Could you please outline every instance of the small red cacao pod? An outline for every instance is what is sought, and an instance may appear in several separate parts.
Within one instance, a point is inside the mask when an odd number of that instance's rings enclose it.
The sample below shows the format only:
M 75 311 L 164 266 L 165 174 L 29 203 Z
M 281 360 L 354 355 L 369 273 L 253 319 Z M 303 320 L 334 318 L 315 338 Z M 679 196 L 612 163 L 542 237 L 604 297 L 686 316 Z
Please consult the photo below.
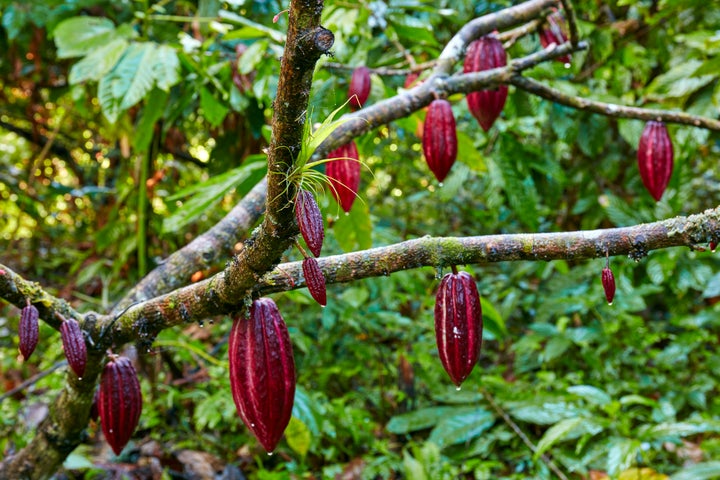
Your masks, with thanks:
M 39 313 L 36 307 L 32 305 L 28 305 L 21 310 L 21 316 L 19 324 L 19 349 L 25 361 L 27 360 L 37 346 L 39 335 Z
M 602 269 L 601 279 L 603 287 L 608 304 L 612 305 L 616 289 L 616 286 L 613 271 L 607 266 Z
M 302 268 L 305 282 L 311 295 L 321 306 L 325 306 L 327 304 L 326 291 L 326 282 L 323 274 L 316 259 L 311 257 L 303 259 Z
M 712 251 L 710 252 L 715 252 L 717 245 L 716 243 L 711 241 L 710 243 L 709 241 L 709 249 Z
M 562 26 L 564 19 L 559 12 L 554 12 L 546 18 L 546 22 L 540 32 L 540 41 L 543 48 L 546 48 L 552 44 L 561 45 L 567 42 L 568 38 Z M 571 59 L 571 55 L 564 55 L 556 58 L 556 60 L 562 63 L 570 63 Z
M 364 66 L 361 66 L 354 69 L 351 78 L 348 91 L 348 96 L 351 110 L 355 111 L 361 108 L 368 99 L 371 88 L 371 84 L 370 69 Z
M 427 164 L 440 183 L 445 179 L 456 159 L 458 145 L 455 121 L 450 102 L 444 99 L 436 99 L 429 104 L 423 128 L 422 144 Z
M 331 192 L 333 196 L 345 212 L 350 211 L 358 192 L 360 180 L 360 172 L 361 168 L 357 146 L 353 140 L 328 154 L 328 158 L 336 158 L 326 163 L 326 174 L 329 179 Z
M 312 193 L 306 190 L 299 189 L 295 202 L 295 213 L 297 222 L 302 236 L 310 250 L 316 257 L 320 255 L 324 238 L 324 228 L 322 215 Z
M 507 66 L 507 55 L 502 44 L 496 37 L 489 35 L 473 42 L 468 46 L 463 69 L 465 73 L 482 71 Z M 470 112 L 485 131 L 489 130 L 503 110 L 508 94 L 508 89 L 506 85 L 501 85 L 493 90 L 484 90 L 469 93 L 466 98 Z
M 480 350 L 482 338 L 482 312 L 479 294 L 473 278 L 467 272 L 447 273 L 442 279 L 436 295 L 436 302 L 434 311 L 436 340 L 440 358 L 444 367 L 454 384 L 459 387 L 471 372 L 477 361 Z
M 266 451 L 270 452 L 274 450 L 290 420 L 294 401 L 296 376 L 292 347 L 287 328 L 274 301 L 268 298 L 261 298 L 254 301 L 250 308 L 249 318 L 236 318 L 231 329 L 228 345 L 230 382 L 233 399 L 240 417 L 249 430 L 254 434 Z
M 69 365 L 78 377 L 82 377 L 86 367 L 87 357 L 87 353 L 84 335 L 77 321 L 73 319 L 67 319 L 62 322 L 60 326 L 60 331 L 65 355 Z
M 119 455 L 128 442 L 138 424 L 142 409 L 142 396 L 140 386 L 135 369 L 130 359 L 123 357 L 117 357 L 106 363 L 101 376 L 98 400 L 98 411 L 105 437 L 115 454 Z
M 671 139 L 664 122 L 650 121 L 646 124 L 640 139 L 638 150 L 638 166 L 643 183 L 653 198 L 658 202 L 661 198 L 670 180 L 673 169 L 673 148 Z

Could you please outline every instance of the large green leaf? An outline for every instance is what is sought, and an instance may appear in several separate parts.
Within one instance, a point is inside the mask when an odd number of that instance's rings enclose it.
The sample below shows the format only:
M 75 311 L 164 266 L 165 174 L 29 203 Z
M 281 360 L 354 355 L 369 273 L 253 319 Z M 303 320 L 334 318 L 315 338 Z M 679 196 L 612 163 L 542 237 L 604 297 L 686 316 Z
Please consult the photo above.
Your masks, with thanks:
M 436 406 L 422 409 L 400 415 L 394 416 L 387 425 L 388 431 L 395 434 L 404 434 L 432 427 L 438 424 L 445 419 L 453 415 L 461 415 L 476 412 L 478 408 L 463 406 L 464 407 L 448 406 Z
M 124 53 L 128 45 L 128 41 L 123 38 L 116 38 L 110 42 L 94 50 L 73 66 L 70 71 L 69 80 L 70 84 L 77 84 L 89 80 L 98 81 L 108 72 L 112 69 Z
M 703 480 L 720 478 L 720 461 L 713 461 L 709 462 L 701 463 L 684 468 L 670 477 L 670 480 Z
M 92 54 L 95 50 L 108 44 L 118 39 L 130 39 L 137 35 L 130 25 L 126 24 L 121 25 L 116 29 L 112 21 L 106 18 L 85 16 L 69 18 L 59 23 L 53 32 L 57 49 L 58 58 L 66 58 L 77 57 Z
M 448 416 L 441 421 L 432 431 L 428 439 L 431 442 L 435 443 L 441 448 L 457 444 L 466 442 L 475 438 L 491 428 L 495 422 L 495 416 L 490 412 L 483 409 L 476 409 L 473 411 L 456 413 L 448 412 Z
M 569 433 L 575 429 L 587 419 L 580 417 L 579 417 L 562 420 L 554 425 L 546 431 L 538 443 L 534 456 L 536 460 L 546 451 L 556 443 L 567 437 Z

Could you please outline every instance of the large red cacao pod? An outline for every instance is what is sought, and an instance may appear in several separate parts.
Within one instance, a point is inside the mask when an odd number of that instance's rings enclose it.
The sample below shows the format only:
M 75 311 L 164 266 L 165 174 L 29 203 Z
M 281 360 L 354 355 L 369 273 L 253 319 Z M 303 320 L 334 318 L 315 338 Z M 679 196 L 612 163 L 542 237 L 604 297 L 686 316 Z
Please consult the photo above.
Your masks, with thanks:
M 348 96 L 351 110 L 355 111 L 361 108 L 368 99 L 371 88 L 371 82 L 370 69 L 364 66 L 361 66 L 354 69 L 351 78 L 348 91 Z
M 482 312 L 479 294 L 473 278 L 467 272 L 447 273 L 442 279 L 436 295 L 436 301 L 434 314 L 436 339 L 439 355 L 443 365 L 454 384 L 459 387 L 471 372 L 477 362 L 480 350 L 482 338 Z
M 21 310 L 21 316 L 19 324 L 19 349 L 25 361 L 27 360 L 37 346 L 39 335 L 39 313 L 36 307 L 30 304 L 29 304 Z
M 249 318 L 236 318 L 231 329 L 228 345 L 230 381 L 233 399 L 240 417 L 249 430 L 253 433 L 266 451 L 270 452 L 274 450 L 290 420 L 294 401 L 296 376 L 292 347 L 287 328 L 274 301 L 268 298 L 261 298 L 254 301 L 250 308 Z
M 295 213 L 297 222 L 302 236 L 311 252 L 317 257 L 320 255 L 324 238 L 324 228 L 322 216 L 316 201 L 312 193 L 303 189 L 299 189 L 295 202 Z
M 73 319 L 67 319 L 62 322 L 60 326 L 60 331 L 65 355 L 69 365 L 78 377 L 82 377 L 86 368 L 87 358 L 87 352 L 84 335 L 77 321 Z
M 302 268 L 306 284 L 311 295 L 321 306 L 326 306 L 327 302 L 326 287 L 325 279 L 323 274 L 316 259 L 311 257 L 303 259 Z
M 326 163 L 326 174 L 329 179 L 331 192 L 333 196 L 345 212 L 349 212 L 355 200 L 359 188 L 361 167 L 357 147 L 353 140 L 328 154 L 328 158 L 335 159 Z
M 495 36 L 487 35 L 473 42 L 468 46 L 463 69 L 465 73 L 482 71 L 507 66 L 507 54 L 501 42 Z M 488 131 L 494 123 L 504 108 L 508 93 L 507 85 L 501 85 L 493 90 L 485 90 L 469 93 L 466 98 L 469 110 L 484 130 Z
M 422 140 L 423 150 L 428 166 L 440 183 L 445 179 L 456 159 L 458 145 L 455 121 L 450 102 L 444 99 L 436 99 L 429 104 L 424 124 Z
M 660 200 L 670 180 L 673 169 L 673 146 L 665 124 L 657 121 L 648 121 L 641 136 L 638 149 L 638 165 L 642 181 L 649 192 L 656 201 Z
M 540 32 L 540 41 L 543 48 L 546 48 L 552 44 L 561 45 L 569 40 L 562 26 L 564 23 L 564 19 L 559 12 L 554 12 L 547 17 L 545 25 L 542 28 Z M 562 55 L 564 56 L 557 57 L 556 60 L 565 64 L 570 63 L 571 59 L 571 55 Z
M 601 279 L 606 298 L 609 305 L 612 305 L 616 289 L 616 286 L 613 272 L 612 271 L 609 266 L 605 266 L 602 270 Z
M 128 442 L 138 424 L 142 409 L 142 396 L 140 386 L 135 369 L 130 359 L 123 357 L 115 357 L 106 364 L 101 375 L 97 408 L 105 437 L 115 454 L 119 455 Z

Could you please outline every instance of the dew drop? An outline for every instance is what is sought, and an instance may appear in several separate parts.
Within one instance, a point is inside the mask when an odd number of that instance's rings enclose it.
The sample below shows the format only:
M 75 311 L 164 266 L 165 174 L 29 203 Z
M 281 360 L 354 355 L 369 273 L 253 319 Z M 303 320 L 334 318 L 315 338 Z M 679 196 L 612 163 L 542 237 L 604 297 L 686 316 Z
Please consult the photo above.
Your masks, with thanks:
M 109 433 L 113 433 L 113 429 L 111 427 L 109 430 Z
M 78 380 L 81 381 L 84 379 L 82 377 L 78 377 Z
M 272 456 L 274 452 L 268 452 L 268 456 Z
M 460 391 L 461 390 L 461 386 L 456 386 L 456 391 Z
M 444 185 L 444 184 L 443 182 L 439 182 L 439 186 L 441 189 Z
M 345 212 L 345 215 L 346 217 L 350 215 L 350 213 L 349 212 Z

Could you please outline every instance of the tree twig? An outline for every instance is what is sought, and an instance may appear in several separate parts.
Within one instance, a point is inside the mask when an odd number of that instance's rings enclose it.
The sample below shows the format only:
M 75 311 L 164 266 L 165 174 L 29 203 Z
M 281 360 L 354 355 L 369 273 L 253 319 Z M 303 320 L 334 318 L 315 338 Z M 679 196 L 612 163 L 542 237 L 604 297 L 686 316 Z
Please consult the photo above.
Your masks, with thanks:
M 67 364 L 67 360 L 62 360 L 57 362 L 49 368 L 41 372 L 26 380 L 20 384 L 4 393 L 0 397 L 0 403 L 19 392 L 33 385 L 43 378 L 49 375 L 59 368 Z

